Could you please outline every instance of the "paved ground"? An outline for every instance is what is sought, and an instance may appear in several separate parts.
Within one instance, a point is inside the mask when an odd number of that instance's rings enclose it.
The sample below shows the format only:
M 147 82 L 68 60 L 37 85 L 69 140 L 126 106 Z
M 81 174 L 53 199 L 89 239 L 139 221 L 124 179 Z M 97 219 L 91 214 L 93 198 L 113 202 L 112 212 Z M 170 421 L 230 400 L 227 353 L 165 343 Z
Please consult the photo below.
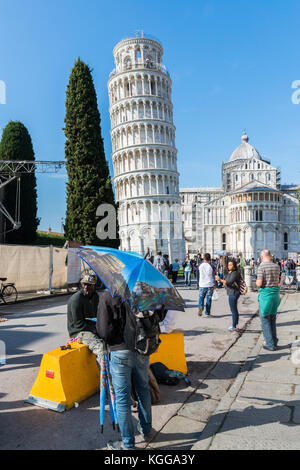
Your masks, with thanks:
M 249 354 L 245 363 L 232 386 L 219 402 L 218 406 L 193 449 L 206 449 L 215 450 L 219 449 L 284 450 L 300 450 L 300 344 L 300 324 L 299 320 L 300 302 L 300 293 L 286 295 L 281 304 L 277 322 L 278 327 L 279 349 L 275 352 L 270 352 L 263 349 L 263 339 L 262 334 Z M 235 347 L 248 346 L 245 335 L 236 344 L 223 359 L 235 354 Z M 251 329 L 260 329 L 259 319 L 255 318 L 251 324 Z
M 186 313 L 178 313 L 176 326 L 185 332 L 185 348 L 191 382 L 191 387 L 186 387 L 184 382 L 175 387 L 161 386 L 161 403 L 153 407 L 153 425 L 158 434 L 147 448 L 168 449 L 212 448 L 232 448 L 229 441 L 217 441 L 223 436 L 236 442 L 235 432 L 249 442 L 247 415 L 238 408 L 233 418 L 245 416 L 246 422 L 237 426 L 233 421 L 222 433 L 218 432 L 221 425 L 226 423 L 230 416 L 228 405 L 249 407 L 249 403 L 230 396 L 246 373 L 244 369 L 249 363 L 253 348 L 261 347 L 260 326 L 255 315 L 257 308 L 256 293 L 251 293 L 240 301 L 240 327 L 246 331 L 241 335 L 227 332 L 226 328 L 232 323 L 225 292 L 221 289 L 219 300 L 213 303 L 213 317 L 197 317 L 197 302 L 198 292 L 194 289 L 179 288 L 187 304 Z M 79 407 L 62 414 L 53 412 L 24 403 L 34 382 L 43 353 L 63 344 L 67 338 L 66 323 L 66 302 L 68 297 L 35 301 L 0 308 L 0 312 L 9 320 L 0 324 L 0 338 L 6 342 L 8 358 L 6 365 L 0 368 L 1 378 L 0 400 L 1 422 L 0 449 L 104 449 L 107 440 L 117 438 L 117 433 L 112 431 L 108 417 L 104 434 L 100 435 L 98 411 L 98 394 L 81 403 Z M 296 304 L 300 294 L 292 294 L 285 299 L 279 319 L 281 345 L 285 336 L 291 340 L 300 334 L 300 325 L 297 321 Z M 270 379 L 268 375 L 249 379 L 250 387 L 244 392 L 253 397 L 256 381 L 263 386 Z M 279 360 L 288 362 L 290 350 L 286 349 L 272 354 L 277 355 Z M 284 395 L 287 386 L 295 393 L 300 393 L 295 382 L 293 388 L 284 382 L 280 386 Z M 257 374 L 263 364 L 270 364 L 270 358 L 258 361 Z M 299 421 L 299 412 L 295 405 L 288 406 L 295 406 L 293 417 Z M 137 446 L 142 448 L 146 445 L 137 437 Z M 273 407 L 268 402 L 273 396 L 268 394 L 266 407 Z M 295 403 L 296 395 L 290 400 Z M 297 379 L 300 388 L 300 374 Z M 285 370 L 285 362 L 280 367 Z M 277 370 L 274 362 L 272 367 Z M 251 382 L 254 386 L 251 392 Z

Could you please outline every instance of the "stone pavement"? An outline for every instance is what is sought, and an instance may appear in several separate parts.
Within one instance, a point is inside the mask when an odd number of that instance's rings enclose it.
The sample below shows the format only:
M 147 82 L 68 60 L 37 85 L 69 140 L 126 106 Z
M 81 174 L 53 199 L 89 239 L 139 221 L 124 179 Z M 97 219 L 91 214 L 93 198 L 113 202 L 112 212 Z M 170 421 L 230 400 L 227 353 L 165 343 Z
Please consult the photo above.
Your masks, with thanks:
M 297 397 L 300 393 L 299 371 L 291 364 L 289 344 L 300 336 L 300 325 L 298 315 L 300 294 L 290 294 L 283 299 L 278 320 L 278 328 L 281 350 L 271 353 L 263 350 L 259 319 L 256 315 L 258 306 L 256 293 L 250 293 L 239 301 L 241 334 L 227 332 L 227 328 L 232 320 L 225 291 L 221 288 L 218 301 L 213 303 L 212 311 L 213 317 L 197 316 L 198 290 L 178 287 L 187 304 L 186 312 L 177 314 L 176 326 L 185 332 L 185 350 L 188 364 L 191 386 L 187 388 L 182 380 L 176 387 L 161 386 L 161 403 L 152 407 L 155 438 L 148 446 L 137 436 L 137 448 L 162 449 L 253 448 L 261 448 L 261 436 L 266 436 L 266 446 L 288 445 L 290 449 L 298 445 L 292 434 L 297 434 L 300 415 Z M 0 368 L 1 380 L 0 403 L 2 432 L 0 442 L 0 449 L 104 449 L 107 441 L 118 437 L 117 433 L 112 431 L 108 414 L 104 434 L 99 433 L 99 394 L 80 403 L 80 406 L 62 414 L 53 412 L 24 403 L 36 377 L 42 354 L 64 343 L 67 337 L 66 328 L 66 304 L 69 297 L 59 297 L 6 306 L 0 309 L 9 320 L 0 325 L 0 337 L 7 345 L 7 364 Z M 287 444 L 282 442 L 286 436 Z
M 184 288 L 178 290 L 186 300 L 187 308 L 184 316 L 178 314 L 177 321 L 177 328 L 184 330 L 185 338 L 185 348 L 188 364 L 191 387 L 180 386 L 174 387 L 160 386 L 161 392 L 161 403 L 152 408 L 154 428 L 157 432 L 151 443 L 147 445 L 138 441 L 137 447 L 162 450 L 179 449 L 183 450 L 190 449 L 199 439 L 207 423 L 217 407 L 220 400 L 231 386 L 239 372 L 251 349 L 256 343 L 260 334 L 260 330 L 252 327 L 252 321 L 258 310 L 257 293 L 248 293 L 246 297 L 240 299 L 239 304 L 240 317 L 239 326 L 241 334 L 228 332 L 227 327 L 231 325 L 231 316 L 227 296 L 224 289 L 219 289 L 219 300 L 213 303 L 211 317 L 197 316 L 198 306 L 198 291 Z
M 6 432 L 1 434 L 0 449 L 104 449 L 107 441 L 118 437 L 117 433 L 112 431 L 108 414 L 105 426 L 105 433 L 101 435 L 99 425 L 99 395 L 97 394 L 80 403 L 79 407 L 62 414 L 53 412 L 24 403 L 35 380 L 43 353 L 51 350 L 64 343 L 68 337 L 66 329 L 66 305 L 68 298 L 62 296 L 1 307 L 1 312 L 9 321 L 0 324 L 0 337 L 7 345 L 7 365 L 0 367 L 1 381 L 0 400 L 1 426 Z M 224 289 L 220 290 L 219 300 L 213 303 L 212 318 L 198 317 L 198 290 L 178 288 L 186 301 L 186 312 L 177 314 L 176 326 L 185 332 L 185 350 L 188 363 L 191 386 L 187 388 L 183 380 L 175 387 L 161 386 L 161 403 L 153 407 L 153 426 L 159 433 L 159 442 L 152 442 L 152 446 L 167 448 L 165 443 L 170 439 L 166 426 L 175 424 L 179 421 L 181 425 L 181 433 L 175 437 L 171 447 L 179 449 L 190 447 L 198 441 L 200 429 L 206 425 L 197 421 L 190 422 L 183 413 L 189 413 L 188 408 L 180 411 L 189 399 L 203 404 L 204 397 L 196 390 L 206 385 L 205 397 L 217 391 L 221 397 L 234 379 L 241 364 L 227 363 L 226 371 L 217 367 L 217 363 L 239 338 L 239 334 L 227 332 L 227 327 L 232 323 L 226 295 Z M 246 299 L 241 300 L 241 314 L 240 327 L 245 328 L 257 310 L 256 294 L 249 294 Z M 202 405 L 201 411 L 208 418 L 217 402 L 205 401 L 206 411 Z M 138 436 L 137 441 L 139 447 L 146 446 Z M 202 382 L 208 376 L 210 377 L 209 387 Z
M 250 336 L 245 335 L 231 348 L 218 365 L 220 368 L 224 362 L 238 357 L 241 361 L 246 357 L 245 363 L 239 372 L 234 383 L 219 400 L 212 391 L 212 398 L 218 401 L 213 413 L 200 435 L 198 441 L 191 449 L 196 450 L 236 450 L 240 449 L 257 450 L 263 449 L 268 450 L 300 450 L 300 356 L 299 347 L 300 331 L 299 313 L 300 309 L 300 293 L 285 295 L 280 306 L 277 323 L 278 327 L 279 348 L 275 353 L 263 349 L 263 335 L 259 336 L 258 340 L 250 350 L 251 343 L 250 339 L 254 331 L 260 330 L 260 321 L 257 316 L 251 323 Z M 203 414 L 207 406 L 197 408 L 192 404 L 186 404 L 178 414 L 187 413 L 186 409 L 190 406 L 190 417 L 193 421 L 198 420 L 201 427 L 204 423 Z M 203 404 L 210 401 L 203 396 Z M 201 388 L 196 392 L 201 395 Z

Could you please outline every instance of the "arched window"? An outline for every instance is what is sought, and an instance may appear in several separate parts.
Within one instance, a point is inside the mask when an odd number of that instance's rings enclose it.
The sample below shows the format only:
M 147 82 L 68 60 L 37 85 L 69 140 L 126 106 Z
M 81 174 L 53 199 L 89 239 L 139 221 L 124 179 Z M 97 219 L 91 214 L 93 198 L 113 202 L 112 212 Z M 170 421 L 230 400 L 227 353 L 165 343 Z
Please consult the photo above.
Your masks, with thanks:
M 284 250 L 287 251 L 288 251 L 288 233 L 285 232 L 284 235 Z
M 153 78 L 151 80 L 151 94 L 154 95 L 155 93 L 155 82 Z
M 226 235 L 224 232 L 222 235 L 222 250 L 226 250 Z
M 262 221 L 263 219 L 263 214 L 262 210 L 256 210 L 255 213 L 255 220 L 258 221 Z
M 138 61 L 141 57 L 141 51 L 139 47 L 136 51 L 136 58 Z
M 124 61 L 124 66 L 125 70 L 130 70 L 132 68 L 131 59 L 129 56 L 127 56 Z
M 153 63 L 151 55 L 149 55 L 146 57 L 145 66 L 147 68 L 151 68 L 153 67 Z

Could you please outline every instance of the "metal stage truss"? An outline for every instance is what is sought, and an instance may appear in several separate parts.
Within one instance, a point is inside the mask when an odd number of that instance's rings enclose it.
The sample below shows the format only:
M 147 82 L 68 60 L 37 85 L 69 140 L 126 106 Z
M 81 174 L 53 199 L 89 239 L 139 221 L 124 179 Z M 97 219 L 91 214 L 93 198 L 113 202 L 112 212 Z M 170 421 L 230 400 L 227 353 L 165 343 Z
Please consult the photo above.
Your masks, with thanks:
M 0 225 L 2 225 L 1 220 L 1 213 L 12 225 L 12 229 L 6 230 L 2 227 L 0 227 L 0 236 L 3 235 L 9 231 L 18 229 L 21 225 L 20 216 L 20 201 L 21 197 L 20 184 L 22 174 L 41 173 L 57 173 L 61 168 L 65 167 L 66 163 L 65 161 L 10 161 L 0 160 Z M 17 182 L 15 212 L 14 217 L 11 215 L 5 207 L 2 201 L 4 193 L 3 192 L 4 187 L 17 179 Z

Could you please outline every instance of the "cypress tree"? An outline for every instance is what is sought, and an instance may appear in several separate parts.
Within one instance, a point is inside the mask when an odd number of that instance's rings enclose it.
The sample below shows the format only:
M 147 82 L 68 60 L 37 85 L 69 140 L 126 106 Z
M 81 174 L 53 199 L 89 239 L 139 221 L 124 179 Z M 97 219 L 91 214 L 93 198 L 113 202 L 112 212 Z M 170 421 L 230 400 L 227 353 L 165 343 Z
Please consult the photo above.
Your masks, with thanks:
M 78 57 L 71 71 L 67 88 L 66 97 L 65 135 L 67 139 L 65 145 L 65 155 L 67 162 L 68 181 L 67 186 L 67 208 L 65 226 L 65 236 L 70 241 L 79 241 L 85 244 L 108 246 L 117 248 L 120 240 L 100 240 L 96 235 L 96 227 L 99 220 L 96 215 L 97 207 L 104 203 L 112 204 L 115 208 L 114 196 L 107 162 L 105 156 L 103 141 L 101 134 L 100 115 L 97 104 L 97 98 L 91 73 L 91 69 Z
M 6 227 L 5 242 L 16 244 L 28 244 L 36 242 L 36 232 L 39 221 L 37 217 L 37 201 L 36 178 L 34 173 L 21 175 L 20 192 L 20 215 L 21 227 L 16 230 L 12 230 L 13 227 L 10 221 L 6 219 Z M 0 160 L 35 161 L 34 151 L 31 138 L 27 129 L 21 122 L 15 121 L 10 121 L 3 131 L 2 138 L 0 144 Z M 3 196 L 3 203 L 14 220 L 15 214 L 17 190 L 17 182 L 15 180 L 4 187 Z

